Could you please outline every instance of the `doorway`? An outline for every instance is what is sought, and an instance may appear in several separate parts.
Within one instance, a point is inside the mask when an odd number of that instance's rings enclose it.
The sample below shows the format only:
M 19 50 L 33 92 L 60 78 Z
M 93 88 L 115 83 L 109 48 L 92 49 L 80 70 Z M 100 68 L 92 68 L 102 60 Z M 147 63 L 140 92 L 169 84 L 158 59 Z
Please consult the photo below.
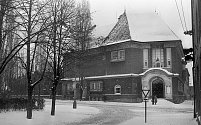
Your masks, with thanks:
M 156 95 L 158 99 L 159 98 L 164 98 L 164 83 L 162 79 L 158 78 L 156 79 L 152 82 L 152 95 Z

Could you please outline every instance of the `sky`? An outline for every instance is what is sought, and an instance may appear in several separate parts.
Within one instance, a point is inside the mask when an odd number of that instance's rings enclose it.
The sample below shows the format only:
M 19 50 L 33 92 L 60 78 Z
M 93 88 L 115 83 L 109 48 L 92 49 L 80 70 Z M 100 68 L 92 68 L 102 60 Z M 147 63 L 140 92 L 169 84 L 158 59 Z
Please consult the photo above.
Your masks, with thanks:
M 191 1 L 189 0 L 138 0 L 87 0 L 90 2 L 90 6 L 93 20 L 93 23 L 98 26 L 103 26 L 117 22 L 118 17 L 126 10 L 126 12 L 141 13 L 151 13 L 149 12 L 157 13 L 165 23 L 169 26 L 182 42 L 184 48 L 188 48 L 192 47 L 192 43 L 191 36 L 187 35 L 184 35 L 184 31 L 187 30 L 191 30 Z M 177 4 L 178 6 L 179 12 L 180 10 L 180 17 L 179 14 L 177 8 Z M 184 29 L 185 30 L 183 30 L 182 25 L 183 25 Z M 182 12 L 182 8 L 183 6 L 183 10 Z M 180 18 L 181 15 L 181 21 Z M 182 19 L 182 23 L 181 22 Z

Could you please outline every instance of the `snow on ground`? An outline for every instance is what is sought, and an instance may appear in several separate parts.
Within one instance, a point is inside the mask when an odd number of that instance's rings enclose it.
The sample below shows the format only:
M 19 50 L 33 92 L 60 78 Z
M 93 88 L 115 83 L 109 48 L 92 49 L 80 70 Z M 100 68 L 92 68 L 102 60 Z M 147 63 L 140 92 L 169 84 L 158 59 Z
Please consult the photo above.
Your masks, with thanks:
M 121 125 L 129 125 L 133 124 L 140 125 L 198 125 L 196 121 L 193 117 L 193 105 L 192 101 L 186 101 L 181 104 L 175 104 L 168 101 L 167 100 L 159 99 L 157 105 L 152 105 L 150 101 L 147 104 L 147 121 L 145 124 L 145 115 L 144 110 L 134 109 L 129 109 L 137 114 L 136 115 L 136 116 L 129 120 L 120 124 Z M 179 111 L 175 111 L 172 109 L 175 109 Z M 159 111 L 155 110 L 157 109 L 161 111 Z M 184 110 L 181 110 L 182 109 Z
M 168 114 L 170 113 L 166 114 L 165 113 L 161 114 L 161 113 L 159 114 L 155 113 L 151 112 L 153 113 L 148 112 L 147 117 L 147 123 L 145 123 L 144 116 L 142 117 L 143 116 L 138 116 L 131 119 L 127 121 L 120 124 L 121 125 L 133 125 L 131 124 L 140 125 L 198 125 L 196 121 L 191 117 L 193 117 L 192 114 L 188 113 L 190 114 L 185 114 L 181 113 L 180 115 L 179 113 L 173 114 L 175 113 Z
M 144 102 L 142 103 L 127 103 L 113 102 L 91 101 L 77 101 L 77 109 L 73 109 L 72 107 L 73 101 L 65 100 L 57 100 L 56 103 L 56 113 L 55 117 L 50 115 L 51 104 L 51 100 L 47 99 L 45 108 L 41 111 L 33 111 L 33 119 L 28 120 L 27 118 L 26 120 L 26 111 L 14 111 L 4 113 L 4 112 L 0 113 L 0 125 L 61 125 L 65 123 L 68 123 L 76 121 L 80 121 L 83 119 L 88 118 L 93 115 L 100 113 L 101 111 L 98 109 L 90 106 L 90 104 L 109 105 L 122 106 L 129 106 L 128 108 L 136 114 L 136 116 L 131 119 L 120 124 L 121 125 L 133 125 L 131 124 L 140 125 L 144 125 Z M 193 119 L 193 105 L 192 101 L 185 101 L 184 103 L 180 104 L 174 104 L 168 101 L 162 99 L 158 99 L 158 101 L 157 105 L 152 105 L 150 99 L 147 103 L 147 121 L 146 125 L 197 125 L 197 123 L 195 119 Z M 176 109 L 171 112 L 168 109 Z M 89 104 L 89 105 L 82 105 L 84 104 Z
M 26 119 L 26 111 L 20 111 L 2 112 L 0 114 L 0 125 L 62 125 L 62 123 L 69 123 L 73 121 L 79 121 L 85 118 L 87 118 L 91 116 L 92 115 L 99 113 L 99 109 L 91 107 L 85 106 L 77 106 L 77 109 L 73 109 L 72 104 L 56 104 L 56 109 L 55 116 L 51 116 L 50 114 L 51 106 L 49 101 L 47 101 L 47 103 L 43 111 L 33 111 L 33 115 L 32 119 Z

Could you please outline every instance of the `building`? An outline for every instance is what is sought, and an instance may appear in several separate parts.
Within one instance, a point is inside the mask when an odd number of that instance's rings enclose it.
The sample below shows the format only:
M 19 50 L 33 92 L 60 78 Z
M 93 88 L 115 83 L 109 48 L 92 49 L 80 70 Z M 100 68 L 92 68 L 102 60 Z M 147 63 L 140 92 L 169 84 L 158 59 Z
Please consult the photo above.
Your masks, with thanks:
M 105 39 L 101 46 L 92 48 L 86 51 L 85 61 L 83 64 L 82 69 L 84 80 L 82 88 L 83 92 L 83 97 L 87 99 L 94 100 L 116 101 L 131 102 L 141 102 L 143 97 L 142 89 L 146 89 L 150 90 L 148 97 L 155 95 L 159 98 L 164 98 L 172 101 L 176 103 L 181 103 L 185 98 L 186 94 L 184 87 L 189 76 L 188 71 L 185 67 L 186 63 L 181 59 L 184 57 L 182 43 L 177 37 L 156 14 L 127 14 L 125 11 L 119 18 L 117 22 Z M 71 99 L 79 93 L 80 77 L 76 72 L 79 72 L 75 64 L 70 72 L 65 73 L 65 78 L 62 79 L 62 92 L 63 98 Z M 64 57 L 67 63 L 68 58 L 67 54 Z M 64 70 L 68 68 L 65 66 Z
M 192 9 L 192 30 L 193 48 L 194 57 L 193 64 L 193 77 L 194 95 L 194 118 L 197 117 L 200 125 L 201 113 L 201 79 L 201 74 L 200 76 L 201 68 L 200 57 L 201 49 L 200 51 L 201 43 L 200 45 L 201 39 L 201 1 L 199 0 L 190 0 L 193 2 L 191 3 Z

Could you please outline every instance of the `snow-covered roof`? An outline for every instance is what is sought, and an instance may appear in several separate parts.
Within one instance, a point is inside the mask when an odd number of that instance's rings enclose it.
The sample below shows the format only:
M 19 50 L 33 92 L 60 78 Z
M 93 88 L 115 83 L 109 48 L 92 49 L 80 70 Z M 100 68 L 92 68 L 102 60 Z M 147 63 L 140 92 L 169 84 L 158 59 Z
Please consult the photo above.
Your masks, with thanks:
M 130 12 L 128 13 L 124 12 L 121 16 L 120 14 L 118 21 L 117 20 L 116 25 L 114 24 L 106 25 L 101 27 L 97 27 L 94 32 L 95 37 L 99 37 L 101 36 L 106 37 L 106 35 L 108 40 L 105 42 L 108 43 L 116 42 L 128 39 L 133 39 L 131 40 L 142 42 L 161 41 L 180 40 L 177 36 L 170 28 L 161 18 L 160 16 L 155 13 L 136 13 Z
M 131 41 L 131 39 L 127 39 L 125 40 L 117 41 L 113 42 L 109 42 L 104 45 L 111 45 L 121 43 L 129 41 Z
M 179 76 L 179 74 L 172 73 L 166 70 L 167 69 L 159 68 L 151 68 L 149 69 L 144 72 L 140 74 L 128 73 L 130 74 L 118 74 L 110 75 L 96 76 L 85 77 L 86 80 L 99 79 L 103 79 L 116 78 L 131 77 L 135 77 L 142 76 L 149 72 L 153 70 L 159 70 L 165 72 L 167 75 L 172 76 Z M 62 78 L 64 79 L 60 79 L 63 81 L 79 81 L 79 78 Z
M 142 13 L 138 14 L 134 13 L 127 13 L 127 17 L 130 31 L 130 33 L 132 40 L 135 40 L 143 42 L 151 41 L 155 41 L 172 40 L 179 40 L 179 39 L 175 34 L 169 27 L 160 17 L 160 16 L 155 13 Z
M 85 77 L 86 80 L 95 79 L 103 79 L 116 78 L 131 77 L 136 77 L 140 75 L 138 74 L 131 73 L 129 74 L 118 74 L 110 75 L 96 76 Z M 64 78 L 60 80 L 67 81 L 79 81 L 79 78 Z
M 95 37 L 102 37 L 100 36 L 104 37 L 108 36 L 108 35 L 112 29 L 115 25 L 115 23 L 110 23 L 112 24 L 109 24 L 101 26 L 97 26 L 93 31 L 94 38 Z

